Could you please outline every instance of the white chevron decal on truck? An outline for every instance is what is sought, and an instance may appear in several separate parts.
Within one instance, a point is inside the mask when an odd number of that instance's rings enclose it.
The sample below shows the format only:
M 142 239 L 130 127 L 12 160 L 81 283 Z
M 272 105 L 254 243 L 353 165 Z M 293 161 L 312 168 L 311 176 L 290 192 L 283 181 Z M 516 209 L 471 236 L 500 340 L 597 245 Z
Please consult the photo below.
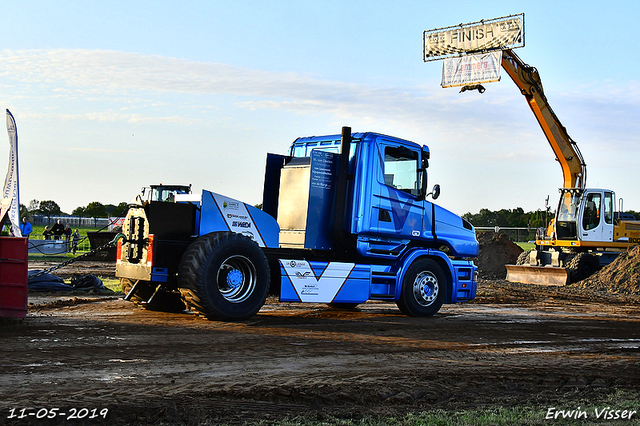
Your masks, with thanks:
M 302 302 L 331 303 L 345 283 L 355 266 L 355 263 L 330 262 L 324 270 L 317 276 L 307 261 L 299 260 L 279 260 L 284 269 L 298 296 Z

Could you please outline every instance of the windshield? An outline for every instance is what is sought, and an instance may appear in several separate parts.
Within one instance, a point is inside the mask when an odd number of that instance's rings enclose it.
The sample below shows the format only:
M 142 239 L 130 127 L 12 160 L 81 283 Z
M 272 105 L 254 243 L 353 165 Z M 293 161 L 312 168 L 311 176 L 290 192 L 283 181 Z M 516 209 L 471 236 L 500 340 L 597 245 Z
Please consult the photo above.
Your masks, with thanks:
M 577 221 L 577 208 L 580 202 L 580 194 L 574 193 L 564 192 L 561 198 L 558 211 L 558 221 Z
M 580 204 L 582 193 L 579 191 L 571 190 L 573 191 L 563 190 L 558 207 L 558 212 L 556 218 L 556 233 L 558 239 L 572 239 L 577 238 L 577 230 L 576 228 L 578 208 Z
M 151 186 L 151 201 L 175 202 L 175 194 L 187 194 L 191 193 L 190 187 L 186 186 Z

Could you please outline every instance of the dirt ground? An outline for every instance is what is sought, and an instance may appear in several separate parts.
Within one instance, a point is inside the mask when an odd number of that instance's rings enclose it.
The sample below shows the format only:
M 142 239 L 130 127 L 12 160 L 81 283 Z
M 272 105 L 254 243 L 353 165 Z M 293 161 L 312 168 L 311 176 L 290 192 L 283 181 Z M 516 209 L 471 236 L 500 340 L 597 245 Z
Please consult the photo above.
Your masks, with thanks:
M 0 321 L 0 424 L 163 424 L 238 424 L 299 416 L 353 418 L 382 415 L 400 416 L 438 408 L 456 410 L 487 407 L 540 406 L 540 419 L 561 400 L 564 405 L 557 409 L 577 409 L 567 401 L 587 400 L 619 391 L 639 392 L 640 377 L 640 299 L 638 295 L 577 286 L 547 287 L 481 279 L 477 298 L 473 302 L 444 306 L 434 318 L 406 318 L 392 303 L 368 302 L 351 311 L 334 310 L 325 305 L 281 303 L 271 298 L 255 318 L 236 323 L 206 321 L 190 313 L 173 314 L 143 310 L 113 295 L 29 293 L 29 313 L 25 319 Z M 109 265 L 95 263 L 85 270 L 104 276 L 114 273 Z

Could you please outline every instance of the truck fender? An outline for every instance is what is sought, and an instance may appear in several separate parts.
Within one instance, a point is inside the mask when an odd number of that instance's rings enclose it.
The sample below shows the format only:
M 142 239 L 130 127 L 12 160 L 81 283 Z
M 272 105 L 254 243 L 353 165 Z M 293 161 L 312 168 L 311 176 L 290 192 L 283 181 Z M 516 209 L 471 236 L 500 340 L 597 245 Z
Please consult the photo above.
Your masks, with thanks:
M 438 250 L 428 249 L 415 249 L 408 252 L 396 262 L 398 272 L 397 277 L 397 283 L 394 296 L 394 300 L 399 300 L 402 292 L 402 284 L 407 270 L 411 264 L 419 258 L 425 257 L 436 261 L 443 271 L 446 277 L 447 284 L 446 286 L 445 303 L 451 303 L 452 295 L 453 274 L 454 268 L 449 258 L 442 252 Z

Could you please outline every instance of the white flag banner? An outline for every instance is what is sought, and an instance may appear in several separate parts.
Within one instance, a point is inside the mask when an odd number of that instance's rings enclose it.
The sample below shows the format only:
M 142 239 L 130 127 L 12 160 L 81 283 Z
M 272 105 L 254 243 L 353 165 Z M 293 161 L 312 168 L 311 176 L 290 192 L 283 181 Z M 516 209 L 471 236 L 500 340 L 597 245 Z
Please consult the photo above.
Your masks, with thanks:
M 20 210 L 19 193 L 18 170 L 18 141 L 16 124 L 14 118 L 8 109 L 6 111 L 6 122 L 10 145 L 10 154 L 8 171 L 5 180 L 2 197 L 0 218 L 2 221 L 2 225 L 4 225 L 5 215 L 8 215 L 11 222 L 11 226 L 12 236 L 21 237 L 20 224 Z
M 443 88 L 450 87 L 471 85 L 499 81 L 500 75 L 502 56 L 502 51 L 496 51 L 490 53 L 464 56 L 460 57 L 444 59 L 443 64 L 442 82 L 441 84 Z

